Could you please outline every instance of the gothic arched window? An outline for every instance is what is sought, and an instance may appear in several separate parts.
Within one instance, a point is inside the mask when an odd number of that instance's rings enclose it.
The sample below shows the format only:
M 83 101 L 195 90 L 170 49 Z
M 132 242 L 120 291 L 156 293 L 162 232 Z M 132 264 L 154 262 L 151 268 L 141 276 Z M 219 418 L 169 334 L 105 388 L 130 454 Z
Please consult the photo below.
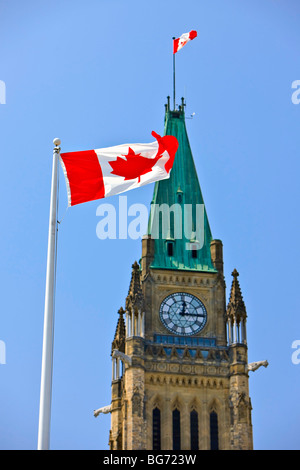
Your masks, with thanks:
M 179 450 L 181 449 L 181 445 L 180 440 L 181 442 L 180 435 L 180 411 L 177 409 L 176 408 L 173 412 L 172 418 L 173 426 L 173 450 Z
M 210 438 L 211 450 L 219 450 L 218 428 L 218 416 L 216 412 L 214 411 L 213 410 L 210 414 Z
M 193 450 L 199 450 L 199 441 L 198 434 L 199 436 L 198 423 L 198 415 L 197 411 L 193 410 L 192 410 L 190 414 L 190 445 L 191 445 L 190 449 Z
M 153 409 L 152 416 L 152 426 L 153 432 L 152 434 L 153 450 L 161 450 L 161 428 L 160 415 L 160 411 L 157 407 Z

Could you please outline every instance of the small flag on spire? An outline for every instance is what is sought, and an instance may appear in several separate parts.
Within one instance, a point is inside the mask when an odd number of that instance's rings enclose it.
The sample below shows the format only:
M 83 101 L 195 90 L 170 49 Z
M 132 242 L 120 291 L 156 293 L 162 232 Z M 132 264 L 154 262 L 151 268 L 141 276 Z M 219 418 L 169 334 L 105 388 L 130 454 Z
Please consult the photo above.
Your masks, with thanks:
M 179 38 L 173 39 L 173 52 L 174 54 L 178 52 L 182 47 L 186 45 L 188 41 L 192 40 L 197 37 L 197 31 L 194 30 L 190 31 L 190 32 L 182 34 Z

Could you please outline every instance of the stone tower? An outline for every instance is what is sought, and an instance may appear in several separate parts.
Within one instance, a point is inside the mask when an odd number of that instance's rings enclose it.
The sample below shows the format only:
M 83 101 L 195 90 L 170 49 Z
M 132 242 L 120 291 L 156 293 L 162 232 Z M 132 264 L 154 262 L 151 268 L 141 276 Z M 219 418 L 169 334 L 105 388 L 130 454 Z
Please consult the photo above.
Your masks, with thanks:
M 177 137 L 179 144 L 170 178 L 156 183 L 151 208 L 148 230 L 142 241 L 142 253 L 140 261 L 133 263 L 128 295 L 120 311 L 112 347 L 112 398 L 109 410 L 111 414 L 111 425 L 109 444 L 111 450 L 187 450 L 226 449 L 247 450 L 252 448 L 251 402 L 249 397 L 246 328 L 246 310 L 243 300 L 236 270 L 232 273 L 233 278 L 229 302 L 226 307 L 225 279 L 223 273 L 223 246 L 221 240 L 213 240 L 185 126 L 184 100 L 178 110 L 171 111 L 168 100 L 165 115 L 165 135 L 173 135 Z

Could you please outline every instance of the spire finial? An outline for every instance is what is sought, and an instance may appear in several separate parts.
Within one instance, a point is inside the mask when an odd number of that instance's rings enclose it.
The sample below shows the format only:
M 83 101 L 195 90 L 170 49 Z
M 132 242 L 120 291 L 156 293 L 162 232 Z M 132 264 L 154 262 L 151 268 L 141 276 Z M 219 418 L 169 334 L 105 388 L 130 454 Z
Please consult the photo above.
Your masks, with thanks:
M 125 312 L 122 306 L 121 306 L 119 310 L 118 311 L 119 315 L 122 317 Z
M 167 99 L 167 111 L 170 111 L 170 96 L 168 96 Z
M 232 277 L 233 275 L 234 279 L 238 279 L 237 278 L 239 275 L 238 271 L 235 269 L 234 269 L 232 273 Z
M 132 263 L 132 268 L 135 270 L 139 270 L 139 266 L 140 267 L 138 263 L 137 262 L 136 260 L 133 265 Z

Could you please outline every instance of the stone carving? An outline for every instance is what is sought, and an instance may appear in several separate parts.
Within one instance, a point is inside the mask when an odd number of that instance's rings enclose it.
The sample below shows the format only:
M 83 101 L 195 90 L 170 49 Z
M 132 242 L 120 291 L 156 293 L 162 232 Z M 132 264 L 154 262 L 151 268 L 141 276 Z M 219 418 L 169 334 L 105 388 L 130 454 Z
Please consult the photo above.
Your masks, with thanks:
M 262 366 L 266 367 L 265 368 L 269 365 L 267 360 L 263 360 L 265 361 L 260 361 L 251 363 L 246 366 L 247 370 L 250 371 L 255 371 Z
M 132 358 L 127 355 L 115 349 L 112 352 L 112 357 L 115 358 L 119 358 L 125 362 L 123 363 L 127 363 L 125 364 L 131 365 L 132 363 Z
M 111 405 L 107 405 L 109 406 L 102 407 L 96 410 L 94 410 L 94 416 L 97 417 L 100 413 L 107 414 L 111 412 Z

